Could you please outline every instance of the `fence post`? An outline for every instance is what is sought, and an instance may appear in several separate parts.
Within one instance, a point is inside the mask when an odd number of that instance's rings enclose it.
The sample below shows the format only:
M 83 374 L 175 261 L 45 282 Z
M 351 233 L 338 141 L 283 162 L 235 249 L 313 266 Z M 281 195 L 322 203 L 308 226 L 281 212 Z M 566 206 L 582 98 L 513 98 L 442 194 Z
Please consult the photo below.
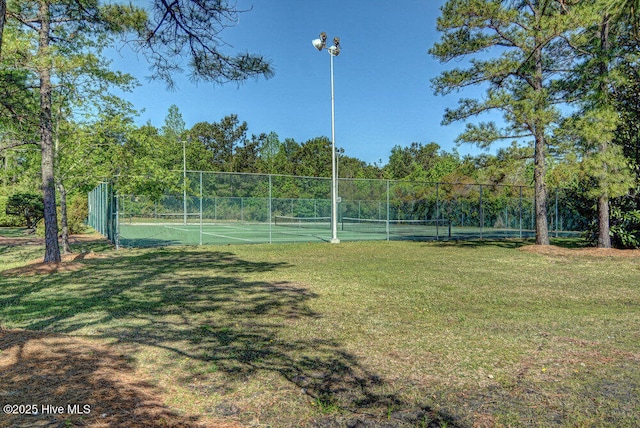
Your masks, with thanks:
M 102 225 L 101 220 L 102 222 L 102 184 L 101 182 L 96 191 L 94 197 L 95 204 L 96 208 L 96 214 L 94 218 L 95 224 L 95 228 L 99 233 L 103 234 Z
M 390 238 L 389 222 L 390 220 L 390 180 L 387 180 L 387 209 L 387 214 L 386 219 L 387 217 L 386 226 L 386 238 L 388 242 Z
M 100 225 L 101 229 L 101 233 L 107 238 L 107 224 L 108 214 L 107 207 L 108 197 L 107 193 L 106 184 L 103 182 L 101 190 L 101 221 Z
M 272 176 L 270 173 L 268 177 L 269 178 L 268 201 L 268 213 L 269 233 L 269 242 L 271 245 L 272 241 Z
M 556 189 L 555 196 L 555 237 L 558 238 L 558 216 L 559 212 L 558 207 L 558 189 Z
M 199 203 L 199 221 L 200 225 L 199 240 L 199 245 L 203 245 L 203 238 L 202 240 L 203 234 L 203 173 L 201 170 L 199 173 L 200 184 Z
M 511 237 L 511 231 L 512 227 L 511 226 L 509 217 L 510 213 L 509 211 L 511 207 L 511 199 L 509 198 L 505 204 L 504 211 L 504 215 L 505 219 L 504 221 L 507 234 L 507 236 Z
M 96 206 L 95 201 L 95 189 L 89 193 L 89 216 L 90 226 L 94 228 L 95 229 L 96 222 L 95 221 Z
M 480 229 L 480 239 L 483 239 L 484 216 L 483 205 L 483 187 L 481 184 L 479 187 L 479 199 Z
M 105 184 L 102 182 L 100 192 L 99 198 L 100 196 L 100 219 L 99 226 L 100 226 L 99 230 L 102 235 L 106 237 L 107 236 L 106 229 L 106 197 Z
M 115 194 L 115 214 L 116 212 L 115 221 L 115 233 L 114 240 L 116 250 L 119 250 L 120 225 L 119 216 L 119 198 L 118 194 Z
M 533 204 L 532 204 L 530 212 L 531 216 L 531 220 L 530 225 L 532 229 L 534 232 L 534 237 L 536 233 L 535 221 L 536 203 L 535 195 L 534 193 L 533 200 Z
M 106 238 L 107 234 L 106 224 L 107 220 L 107 198 L 106 185 L 104 182 L 101 187 L 101 196 L 100 194 L 101 202 L 101 212 L 100 231 Z
M 95 219 L 96 223 L 95 228 L 98 232 L 104 235 L 104 232 L 102 228 L 102 196 L 102 183 L 100 183 L 97 189 L 95 197 L 96 205 L 96 210 L 97 208 Z
M 439 183 L 436 183 L 436 232 L 436 240 L 439 240 Z
M 106 186 L 106 236 L 111 242 L 115 244 L 114 229 L 113 221 L 114 217 L 114 207 L 115 203 L 112 192 L 108 184 Z
M 523 220 L 523 216 L 522 209 L 523 211 L 522 200 L 522 186 L 520 186 L 519 189 L 519 237 L 522 238 L 523 236 L 523 229 L 522 224 Z

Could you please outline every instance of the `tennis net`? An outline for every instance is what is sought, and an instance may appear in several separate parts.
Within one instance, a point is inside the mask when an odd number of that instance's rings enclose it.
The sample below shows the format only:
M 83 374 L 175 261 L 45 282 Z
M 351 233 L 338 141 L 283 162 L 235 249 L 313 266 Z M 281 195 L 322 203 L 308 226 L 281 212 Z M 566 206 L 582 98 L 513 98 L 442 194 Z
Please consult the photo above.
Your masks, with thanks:
M 451 237 L 451 225 L 448 219 L 409 220 L 388 219 L 376 219 L 356 218 L 342 217 L 342 230 L 364 233 L 387 233 L 391 235 L 408 236 L 446 236 Z
M 331 217 L 302 217 L 284 216 L 280 216 L 276 215 L 274 218 L 274 225 L 281 227 L 303 228 L 320 229 L 329 229 L 331 226 Z

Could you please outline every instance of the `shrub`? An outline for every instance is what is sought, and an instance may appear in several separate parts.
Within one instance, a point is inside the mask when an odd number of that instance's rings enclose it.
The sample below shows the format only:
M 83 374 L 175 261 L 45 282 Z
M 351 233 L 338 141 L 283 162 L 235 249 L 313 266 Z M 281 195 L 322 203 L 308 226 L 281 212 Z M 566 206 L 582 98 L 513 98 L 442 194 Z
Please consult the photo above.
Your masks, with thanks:
M 17 193 L 9 197 L 6 205 L 5 212 L 7 215 L 16 216 L 22 220 L 21 224 L 31 229 L 35 229 L 37 224 L 44 216 L 44 206 L 42 196 L 34 193 Z
M 19 227 L 24 224 L 24 220 L 18 216 L 12 215 L 6 213 L 6 209 L 8 200 L 8 196 L 0 195 L 0 227 Z
M 625 211 L 618 206 L 613 206 L 611 210 L 611 228 L 610 226 L 613 246 L 617 248 L 640 248 L 640 210 L 629 210 Z
M 76 234 L 86 232 L 86 225 L 85 223 L 88 216 L 88 204 L 86 195 L 78 193 L 71 197 L 68 202 L 67 211 L 67 218 L 69 230 L 69 234 Z

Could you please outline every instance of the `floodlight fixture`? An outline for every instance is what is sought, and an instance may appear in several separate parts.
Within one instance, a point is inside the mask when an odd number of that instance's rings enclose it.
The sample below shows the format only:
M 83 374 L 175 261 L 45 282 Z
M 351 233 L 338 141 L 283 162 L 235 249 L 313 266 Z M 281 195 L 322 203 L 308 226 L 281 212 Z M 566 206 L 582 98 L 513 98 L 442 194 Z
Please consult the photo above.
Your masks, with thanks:
M 326 44 L 327 36 L 325 32 L 321 32 L 318 39 L 314 39 L 312 42 L 313 45 L 317 50 L 322 51 L 326 46 Z

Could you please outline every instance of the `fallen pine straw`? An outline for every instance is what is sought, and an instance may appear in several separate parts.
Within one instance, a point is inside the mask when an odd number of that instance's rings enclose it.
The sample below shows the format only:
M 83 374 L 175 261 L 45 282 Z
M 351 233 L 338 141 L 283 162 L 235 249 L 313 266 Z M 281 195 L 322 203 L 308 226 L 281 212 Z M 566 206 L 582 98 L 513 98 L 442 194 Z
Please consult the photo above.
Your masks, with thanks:
M 88 253 L 74 253 L 63 255 L 62 254 L 60 263 L 45 263 L 41 261 L 42 259 L 31 260 L 24 265 L 19 267 L 2 271 L 0 275 L 7 276 L 23 276 L 43 274 L 49 274 L 59 272 L 70 272 L 79 270 L 85 266 L 81 262 L 86 259 L 104 258 L 106 255 L 99 253 L 90 252 Z
M 120 355 L 107 346 L 84 339 L 57 334 L 19 330 L 0 330 L 0 403 L 4 408 L 8 405 L 26 405 L 31 413 L 34 408 L 40 412 L 36 415 L 30 414 L 1 414 L 0 423 L 2 427 L 64 426 L 113 427 L 203 427 L 210 426 L 231 428 L 240 426 L 232 421 L 200 421 L 198 417 L 179 415 L 163 404 L 162 394 L 146 381 L 127 363 L 125 355 Z M 54 414 L 53 409 L 64 408 L 62 414 Z

